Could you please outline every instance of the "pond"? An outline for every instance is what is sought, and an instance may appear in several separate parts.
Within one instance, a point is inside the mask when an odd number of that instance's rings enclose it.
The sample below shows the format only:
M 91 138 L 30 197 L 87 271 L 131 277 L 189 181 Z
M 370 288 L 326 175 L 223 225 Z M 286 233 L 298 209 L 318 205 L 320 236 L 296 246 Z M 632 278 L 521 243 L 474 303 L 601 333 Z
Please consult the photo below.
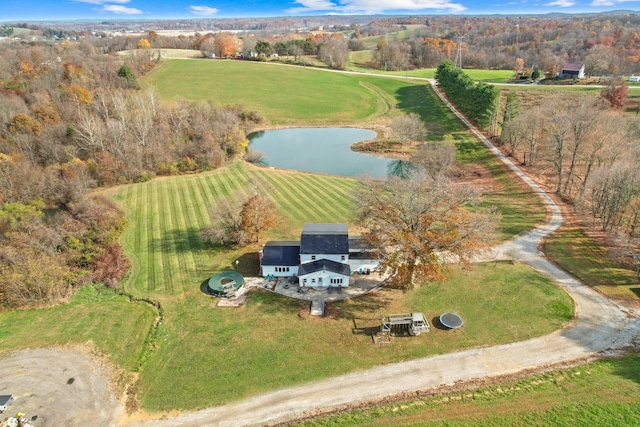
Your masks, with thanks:
M 368 175 L 375 178 L 385 177 L 393 160 L 356 152 L 350 149 L 351 145 L 360 141 L 376 138 L 376 132 L 369 130 L 349 128 L 294 128 L 279 130 L 271 130 L 253 133 L 248 137 L 250 142 L 249 149 L 264 152 L 268 166 L 287 169 L 312 172 L 340 176 L 352 177 Z

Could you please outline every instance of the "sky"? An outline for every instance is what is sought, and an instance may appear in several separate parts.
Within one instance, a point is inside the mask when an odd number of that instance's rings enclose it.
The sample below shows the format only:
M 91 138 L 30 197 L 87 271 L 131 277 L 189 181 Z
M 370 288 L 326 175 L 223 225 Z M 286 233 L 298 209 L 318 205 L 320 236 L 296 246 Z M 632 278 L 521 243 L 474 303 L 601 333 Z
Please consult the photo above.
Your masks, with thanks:
M 82 19 L 108 20 L 113 19 L 151 19 L 259 17 L 340 14 L 433 15 L 518 14 L 533 14 L 557 12 L 566 13 L 585 13 L 618 10 L 640 10 L 640 0 L 436 0 L 29 0 L 25 2 L 13 0 L 4 0 L 0 10 L 0 22 L 13 21 Z

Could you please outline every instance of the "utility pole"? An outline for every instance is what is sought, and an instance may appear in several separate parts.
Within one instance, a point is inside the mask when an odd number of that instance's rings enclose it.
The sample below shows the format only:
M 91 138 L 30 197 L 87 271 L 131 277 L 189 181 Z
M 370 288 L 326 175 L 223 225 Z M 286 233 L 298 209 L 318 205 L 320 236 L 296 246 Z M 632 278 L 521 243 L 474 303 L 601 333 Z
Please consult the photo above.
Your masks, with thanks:
M 467 31 L 467 33 L 460 35 L 462 34 L 457 34 L 456 36 L 458 40 L 456 54 L 454 65 L 457 68 L 462 68 L 462 45 L 464 37 L 469 33 Z

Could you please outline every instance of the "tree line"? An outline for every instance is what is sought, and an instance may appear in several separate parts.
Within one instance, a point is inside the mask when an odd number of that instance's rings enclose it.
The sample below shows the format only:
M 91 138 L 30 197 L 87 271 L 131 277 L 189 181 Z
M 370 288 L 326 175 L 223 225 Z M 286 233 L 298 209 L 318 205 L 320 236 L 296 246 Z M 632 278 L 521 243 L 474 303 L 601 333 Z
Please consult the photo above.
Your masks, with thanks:
M 566 63 L 585 63 L 586 75 L 625 74 L 637 73 L 640 59 L 640 17 L 634 13 L 610 13 L 608 14 L 559 15 L 497 16 L 472 17 L 468 16 L 416 16 L 379 19 L 357 29 L 364 36 L 379 36 L 385 42 L 378 45 L 371 65 L 377 68 L 394 70 L 416 68 L 436 68 L 444 59 L 454 60 L 460 43 L 463 68 L 494 69 L 514 69 L 519 57 L 528 69 L 538 69 L 555 76 Z
M 471 80 L 471 78 L 460 69 L 455 67 L 451 61 L 445 60 L 438 67 L 435 76 L 439 86 L 446 95 L 457 107 L 462 112 L 471 120 L 483 128 L 488 126 L 498 107 L 499 91 L 495 86 L 483 83 L 477 83 Z

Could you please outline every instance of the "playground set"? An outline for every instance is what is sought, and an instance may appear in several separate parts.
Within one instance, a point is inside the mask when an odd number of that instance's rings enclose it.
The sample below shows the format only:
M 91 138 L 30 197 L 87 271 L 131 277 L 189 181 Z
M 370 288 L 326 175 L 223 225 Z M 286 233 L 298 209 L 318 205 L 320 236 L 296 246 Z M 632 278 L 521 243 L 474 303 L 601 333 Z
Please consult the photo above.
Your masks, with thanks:
M 383 317 L 382 315 L 380 332 L 376 333 L 373 337 L 374 343 L 378 344 L 391 342 L 391 334 L 407 334 L 412 336 L 416 336 L 430 331 L 430 326 L 423 313 L 421 312 L 412 312 L 414 313 L 392 314 Z

